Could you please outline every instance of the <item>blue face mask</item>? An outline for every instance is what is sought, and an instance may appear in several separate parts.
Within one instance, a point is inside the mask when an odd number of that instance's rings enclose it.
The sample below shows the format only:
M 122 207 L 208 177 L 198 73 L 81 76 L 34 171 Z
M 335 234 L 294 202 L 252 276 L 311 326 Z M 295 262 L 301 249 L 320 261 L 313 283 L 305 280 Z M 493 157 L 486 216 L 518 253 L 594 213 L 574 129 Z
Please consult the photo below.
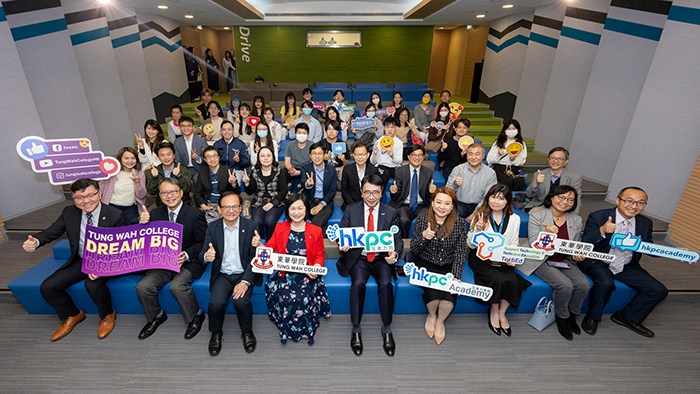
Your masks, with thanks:
M 257 133 L 258 137 L 262 138 L 266 138 L 268 134 L 268 131 L 266 130 L 257 130 Z
M 375 112 L 373 111 L 369 111 L 371 112 L 367 112 L 366 114 L 368 118 L 373 118 L 375 116 Z
M 311 114 L 312 110 L 313 109 L 307 108 L 303 108 L 302 111 L 304 115 L 309 116 Z

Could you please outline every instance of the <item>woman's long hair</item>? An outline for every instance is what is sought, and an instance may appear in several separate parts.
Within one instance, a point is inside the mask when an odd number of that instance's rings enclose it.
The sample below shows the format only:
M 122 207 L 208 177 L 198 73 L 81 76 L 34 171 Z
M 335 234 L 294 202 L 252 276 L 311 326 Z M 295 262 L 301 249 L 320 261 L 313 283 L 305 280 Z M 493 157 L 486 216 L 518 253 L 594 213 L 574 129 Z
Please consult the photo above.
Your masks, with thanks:
M 436 196 L 441 193 L 447 195 L 451 198 L 453 206 L 452 210 L 448 215 L 439 231 L 436 232 L 436 236 L 443 239 L 451 235 L 453 231 L 455 222 L 459 219 L 458 212 L 458 202 L 456 194 L 452 189 L 445 187 L 438 187 L 431 197 L 431 201 L 434 201 Z M 431 227 L 433 229 L 437 229 L 438 226 L 435 213 L 431 203 L 431 205 L 427 213 L 427 222 Z
M 507 203 L 503 210 L 503 216 L 510 216 L 512 213 L 512 193 L 508 186 L 504 184 L 497 184 L 492 186 L 483 198 L 481 206 L 473 213 L 471 226 L 474 226 L 478 219 L 479 212 L 480 213 L 491 223 L 492 228 L 495 226 L 491 219 L 492 210 L 489 204 L 490 197 L 495 195 L 502 194 L 507 201 Z

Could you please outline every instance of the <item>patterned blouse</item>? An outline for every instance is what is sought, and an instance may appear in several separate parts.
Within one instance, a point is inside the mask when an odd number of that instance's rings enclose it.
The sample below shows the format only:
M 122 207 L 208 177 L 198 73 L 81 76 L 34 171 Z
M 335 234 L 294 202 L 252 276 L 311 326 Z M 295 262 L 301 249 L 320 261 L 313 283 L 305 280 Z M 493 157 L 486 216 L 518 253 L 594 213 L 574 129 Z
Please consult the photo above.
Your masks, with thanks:
M 422 232 L 427 228 L 427 213 L 418 216 L 414 225 L 413 234 L 410 247 L 414 255 L 422 260 L 438 266 L 444 266 L 451 265 L 454 278 L 461 279 L 463 267 L 468 256 L 467 236 L 468 232 L 465 219 L 460 218 L 455 222 L 452 234 L 446 238 L 439 238 L 437 235 L 441 226 L 435 230 L 436 236 L 430 240 L 423 239 Z

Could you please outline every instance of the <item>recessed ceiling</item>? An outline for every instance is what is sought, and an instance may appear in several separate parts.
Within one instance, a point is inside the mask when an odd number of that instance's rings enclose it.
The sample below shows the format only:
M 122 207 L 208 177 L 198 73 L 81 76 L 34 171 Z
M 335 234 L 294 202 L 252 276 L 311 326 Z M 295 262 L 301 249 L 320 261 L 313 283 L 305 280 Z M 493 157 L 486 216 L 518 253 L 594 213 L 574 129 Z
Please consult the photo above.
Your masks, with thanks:
M 332 0 L 247 0 L 248 4 L 264 15 L 264 20 L 245 20 L 232 12 L 210 0 L 111 0 L 112 6 L 125 5 L 146 12 L 158 14 L 176 20 L 185 25 L 199 24 L 204 25 L 342 25 L 449 25 L 484 24 L 507 15 L 533 10 L 537 6 L 559 2 L 568 2 L 568 0 L 470 0 L 457 0 L 423 19 L 404 19 L 404 14 L 420 4 L 422 0 L 356 0 L 352 1 Z M 168 5 L 168 10 L 157 9 L 157 5 Z M 514 4 L 513 8 L 507 9 L 501 8 L 505 4 Z M 476 15 L 485 12 L 487 17 L 477 19 Z M 194 19 L 187 19 L 183 16 L 188 13 L 194 15 Z

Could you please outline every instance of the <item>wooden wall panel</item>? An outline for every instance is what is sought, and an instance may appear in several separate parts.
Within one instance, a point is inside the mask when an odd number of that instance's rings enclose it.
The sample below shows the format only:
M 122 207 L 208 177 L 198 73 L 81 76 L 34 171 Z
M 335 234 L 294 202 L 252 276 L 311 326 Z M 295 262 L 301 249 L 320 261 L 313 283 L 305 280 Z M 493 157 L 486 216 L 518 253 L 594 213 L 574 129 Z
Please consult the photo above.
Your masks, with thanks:
M 473 28 L 469 30 L 469 34 L 465 56 L 461 88 L 461 95 L 464 96 L 469 97 L 471 93 L 475 64 L 483 62 L 486 49 L 486 45 L 488 40 L 488 34 L 489 26 L 473 26 Z
M 430 68 L 428 86 L 434 89 L 439 94 L 440 91 L 444 90 L 445 82 L 445 77 L 449 47 L 450 43 L 451 32 L 446 30 L 435 30 L 434 33 L 432 46 Z
M 697 251 L 700 251 L 700 157 L 699 157 L 689 179 L 669 225 L 670 235 L 669 240 L 689 249 Z

